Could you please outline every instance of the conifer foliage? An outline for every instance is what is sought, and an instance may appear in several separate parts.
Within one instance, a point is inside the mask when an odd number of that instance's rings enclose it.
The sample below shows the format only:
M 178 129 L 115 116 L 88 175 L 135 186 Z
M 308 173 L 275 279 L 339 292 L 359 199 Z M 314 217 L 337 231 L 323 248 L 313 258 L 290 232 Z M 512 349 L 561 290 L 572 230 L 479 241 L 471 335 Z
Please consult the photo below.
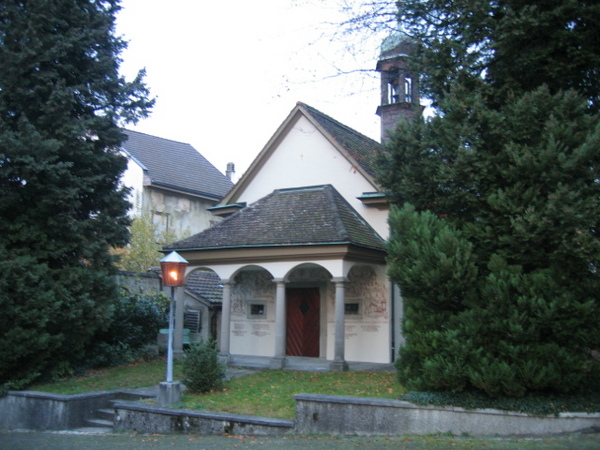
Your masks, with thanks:
M 118 0 L 7 0 L 0 3 L 0 225 L 0 386 L 21 387 L 42 374 L 69 372 L 71 362 L 79 356 L 86 343 L 109 314 L 109 300 L 117 294 L 112 275 L 114 268 L 108 248 L 125 244 L 128 238 L 127 193 L 118 183 L 127 161 L 117 153 L 124 136 L 120 130 L 123 125 L 147 115 L 153 103 L 143 82 L 143 71 L 130 83 L 119 75 L 119 54 L 127 44 L 114 34 L 115 16 L 119 8 Z
M 414 389 L 481 390 L 492 396 L 522 396 L 531 391 L 571 391 L 582 388 L 598 368 L 583 348 L 600 348 L 600 271 L 600 122 L 597 100 L 600 89 L 596 76 L 600 68 L 600 46 L 590 44 L 600 35 L 600 7 L 596 2 L 430 1 L 409 0 L 400 3 L 400 16 L 406 29 L 423 45 L 417 61 L 437 111 L 434 118 L 399 124 L 381 159 L 379 181 L 394 194 L 398 206 L 391 212 L 390 275 L 401 286 L 406 307 L 404 328 L 406 344 L 397 363 L 400 380 Z M 530 31 L 532 25 L 543 35 L 541 40 Z
M 219 360 L 218 343 L 214 340 L 201 341 L 192 343 L 189 348 L 185 350 L 185 357 L 182 369 L 183 377 L 182 381 L 191 392 L 202 393 L 208 392 L 212 390 L 221 390 L 223 387 L 223 382 L 226 375 L 226 366 Z

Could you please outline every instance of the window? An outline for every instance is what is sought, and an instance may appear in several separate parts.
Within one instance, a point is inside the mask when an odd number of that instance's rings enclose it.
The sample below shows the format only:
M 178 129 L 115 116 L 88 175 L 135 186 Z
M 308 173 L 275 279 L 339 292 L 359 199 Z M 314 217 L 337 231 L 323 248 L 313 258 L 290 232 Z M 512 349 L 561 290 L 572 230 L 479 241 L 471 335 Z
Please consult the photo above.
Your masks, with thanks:
M 346 303 L 345 306 L 345 314 L 348 315 L 358 315 L 359 313 L 359 304 L 357 303 Z
M 249 305 L 248 318 L 266 318 L 266 306 L 264 303 L 256 302 L 251 302 Z
M 410 77 L 406 77 L 404 82 L 405 86 L 405 97 L 404 101 L 408 103 L 412 103 L 412 90 L 413 92 L 412 80 Z
M 348 318 L 352 318 L 359 319 L 362 317 L 362 299 L 347 299 L 345 305 L 345 314 Z
M 399 102 L 400 98 L 399 94 L 398 93 L 398 87 L 396 82 L 395 81 L 393 82 L 389 82 L 387 88 L 388 97 L 387 100 L 387 104 L 394 104 Z
M 170 220 L 170 214 L 165 212 L 157 211 L 153 211 L 153 223 L 156 227 L 157 234 L 166 234 L 169 232 Z
M 198 310 L 186 310 L 184 313 L 184 322 L 183 326 L 185 329 L 189 329 L 191 333 L 199 333 L 201 330 L 201 312 Z

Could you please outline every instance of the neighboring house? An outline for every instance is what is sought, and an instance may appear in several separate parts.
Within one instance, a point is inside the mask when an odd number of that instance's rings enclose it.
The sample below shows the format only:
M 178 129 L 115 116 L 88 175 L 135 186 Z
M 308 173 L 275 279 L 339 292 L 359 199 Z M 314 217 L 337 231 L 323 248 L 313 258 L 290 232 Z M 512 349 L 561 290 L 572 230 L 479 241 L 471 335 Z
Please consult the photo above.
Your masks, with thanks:
M 133 214 L 148 213 L 160 231 L 170 231 L 179 236 L 197 233 L 209 227 L 219 220 L 207 210 L 216 205 L 233 186 L 233 182 L 216 168 L 189 144 L 161 138 L 134 131 L 124 130 L 128 140 L 122 144 L 122 150 L 128 159 L 128 167 L 122 178 L 124 185 L 132 188 L 131 200 L 134 205 Z
M 195 270 L 185 278 L 185 286 L 183 327 L 190 330 L 191 341 L 196 341 L 200 338 L 205 339 L 218 339 L 220 328 L 221 307 L 223 291 L 223 286 L 219 277 L 212 271 Z
M 375 181 L 374 158 L 382 149 L 382 145 L 305 104 L 298 103 L 236 185 L 212 211 L 226 218 L 211 228 L 188 238 L 163 247 L 165 251 L 177 250 L 190 264 L 187 274 L 187 290 L 199 270 L 212 272 L 222 285 L 222 309 L 219 334 L 221 356 L 228 358 L 243 355 L 266 357 L 273 368 L 285 367 L 288 355 L 328 359 L 332 370 L 347 370 L 347 361 L 389 363 L 394 359 L 401 336 L 402 300 L 399 291 L 386 276 L 386 252 L 388 200 Z M 396 123 L 399 118 L 420 111 L 418 96 L 411 91 L 415 83 L 406 70 L 407 44 L 405 40 L 386 40 L 377 69 L 382 73 L 382 100 L 378 112 L 384 123 Z M 388 95 L 393 90 L 403 89 L 404 95 Z

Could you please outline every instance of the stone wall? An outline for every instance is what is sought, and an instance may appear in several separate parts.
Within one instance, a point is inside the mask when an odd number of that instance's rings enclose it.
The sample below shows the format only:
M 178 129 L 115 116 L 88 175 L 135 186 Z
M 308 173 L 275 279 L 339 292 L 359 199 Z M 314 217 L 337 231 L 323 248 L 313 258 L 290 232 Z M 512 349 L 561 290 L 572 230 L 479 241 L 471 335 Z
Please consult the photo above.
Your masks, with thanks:
M 116 394 L 111 392 L 102 392 L 73 395 L 65 395 L 28 391 L 13 391 L 0 399 L 0 424 L 0 429 L 39 429 L 62 430 L 86 426 L 86 420 L 92 418 L 96 410 L 110 406 L 110 399 L 116 398 Z
M 539 416 L 493 410 L 467 410 L 462 408 L 419 406 L 399 400 L 306 394 L 296 394 L 296 421 L 288 420 L 214 412 L 167 408 L 127 401 L 125 391 L 116 391 L 68 396 L 26 391 L 11 392 L 0 400 L 0 429 L 45 429 L 62 430 L 85 426 L 85 420 L 92 417 L 95 410 L 112 405 L 115 411 L 114 422 L 116 431 L 133 431 L 145 433 L 170 433 L 174 432 L 204 434 L 263 435 L 314 434 L 343 435 L 419 435 L 443 433 L 477 436 L 546 435 L 600 428 L 600 413 L 563 413 L 557 416 Z
M 161 408 L 143 405 L 122 404 L 116 403 L 115 408 L 115 431 L 134 431 L 146 433 L 167 433 L 178 432 L 211 435 L 229 434 L 236 435 L 257 435 L 278 436 L 293 433 L 295 428 L 293 420 L 278 419 L 214 412 L 185 410 L 169 408 Z
M 466 434 L 476 436 L 539 434 L 554 434 L 589 429 L 600 425 L 600 414 L 576 413 L 564 413 L 557 416 L 540 416 L 487 409 L 469 410 L 461 408 L 445 407 L 421 406 L 398 400 L 309 394 L 299 394 L 294 397 L 296 401 L 296 433 L 303 434 L 366 435 L 389 435 L 450 433 L 456 435 Z
M 159 293 L 161 290 L 161 281 L 160 276 L 156 273 L 141 273 L 124 271 L 120 271 L 117 276 L 117 280 L 118 284 L 131 294 L 146 293 L 152 295 Z

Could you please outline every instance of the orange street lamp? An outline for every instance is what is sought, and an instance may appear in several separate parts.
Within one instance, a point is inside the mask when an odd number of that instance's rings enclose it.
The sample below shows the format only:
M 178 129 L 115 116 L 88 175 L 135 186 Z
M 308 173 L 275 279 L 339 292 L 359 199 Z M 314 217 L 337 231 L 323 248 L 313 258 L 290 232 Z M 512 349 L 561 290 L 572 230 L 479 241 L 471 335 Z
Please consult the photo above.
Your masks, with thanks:
M 183 285 L 186 267 L 188 266 L 188 262 L 176 252 L 174 251 L 169 254 L 160 260 L 162 280 L 163 286 L 171 286 L 171 298 L 169 310 L 169 321 L 167 351 L 167 376 L 166 383 L 160 383 L 158 403 L 164 406 L 177 402 L 180 397 L 180 392 L 181 388 L 179 383 L 173 383 L 173 341 L 175 294 L 175 288 Z
M 188 262 L 176 252 L 172 250 L 172 252 L 160 260 L 161 271 L 162 275 L 162 281 L 164 286 L 178 287 L 183 286 L 183 282 L 187 265 L 188 267 Z

